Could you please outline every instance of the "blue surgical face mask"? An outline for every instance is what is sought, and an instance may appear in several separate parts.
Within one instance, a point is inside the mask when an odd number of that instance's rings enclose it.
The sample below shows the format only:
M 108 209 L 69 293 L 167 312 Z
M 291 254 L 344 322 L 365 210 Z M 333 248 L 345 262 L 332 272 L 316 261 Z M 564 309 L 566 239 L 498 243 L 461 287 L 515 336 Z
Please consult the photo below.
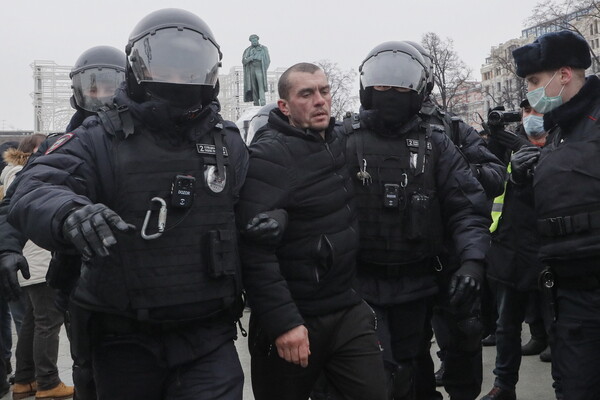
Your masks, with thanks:
M 556 75 L 558 71 L 557 70 L 548 83 L 543 87 L 538 88 L 532 91 L 527 93 L 527 98 L 532 108 L 539 113 L 545 114 L 553 110 L 563 104 L 563 101 L 561 95 L 564 89 L 564 86 L 562 86 L 561 90 L 557 96 L 551 97 L 547 96 L 545 91 L 546 87 L 550 84 Z
M 523 118 L 523 126 L 525 131 L 527 135 L 535 139 L 541 138 L 545 133 L 543 125 L 543 117 L 535 115 L 530 115 Z

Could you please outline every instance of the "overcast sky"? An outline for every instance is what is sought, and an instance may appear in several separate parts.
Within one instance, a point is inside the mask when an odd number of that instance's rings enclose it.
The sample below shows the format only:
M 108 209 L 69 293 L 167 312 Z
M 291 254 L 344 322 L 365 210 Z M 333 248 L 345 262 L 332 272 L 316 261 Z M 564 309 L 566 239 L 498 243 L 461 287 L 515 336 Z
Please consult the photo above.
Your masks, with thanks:
M 224 55 L 222 72 L 241 64 L 242 51 L 249 45 L 248 36 L 252 33 L 259 34 L 261 43 L 269 48 L 272 68 L 289 66 L 297 62 L 327 59 L 338 63 L 343 69 L 356 68 L 371 48 L 382 42 L 392 40 L 411 40 L 420 42 L 423 34 L 432 31 L 443 37 L 452 37 L 457 54 L 473 69 L 473 78 L 480 80 L 479 70 L 492 46 L 520 36 L 526 19 L 539 0 L 409 0 L 311 0 L 297 1 L 251 0 L 104 0 L 38 0 L 3 0 L 0 4 L 0 129 L 33 129 L 33 109 L 31 95 L 33 88 L 31 64 L 34 60 L 52 60 L 61 65 L 72 65 L 84 50 L 97 45 L 108 45 L 124 49 L 130 32 L 139 20 L 152 11 L 167 7 L 183 8 L 196 13 L 211 27 Z

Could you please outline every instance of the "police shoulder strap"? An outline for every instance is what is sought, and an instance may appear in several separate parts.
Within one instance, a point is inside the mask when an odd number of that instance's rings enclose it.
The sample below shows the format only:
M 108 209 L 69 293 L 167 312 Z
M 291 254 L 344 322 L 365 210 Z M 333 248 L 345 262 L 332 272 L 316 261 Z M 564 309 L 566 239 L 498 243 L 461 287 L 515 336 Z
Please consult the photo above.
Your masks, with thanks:
M 440 114 L 442 118 L 443 123 L 446 130 L 446 133 L 452 141 L 457 147 L 461 146 L 460 140 L 459 127 L 461 120 L 460 118 L 455 116 L 451 116 L 447 113 L 443 112 L 440 110 Z
M 134 126 L 132 117 L 126 105 L 120 105 L 122 106 L 110 107 L 102 107 L 97 114 L 103 126 L 110 134 L 115 136 L 120 140 L 125 140 L 130 135 L 134 133 Z
M 346 135 L 347 134 L 352 134 L 356 129 L 357 131 L 360 127 L 360 117 L 358 113 L 353 113 L 349 111 L 345 114 L 343 121 L 343 123 Z

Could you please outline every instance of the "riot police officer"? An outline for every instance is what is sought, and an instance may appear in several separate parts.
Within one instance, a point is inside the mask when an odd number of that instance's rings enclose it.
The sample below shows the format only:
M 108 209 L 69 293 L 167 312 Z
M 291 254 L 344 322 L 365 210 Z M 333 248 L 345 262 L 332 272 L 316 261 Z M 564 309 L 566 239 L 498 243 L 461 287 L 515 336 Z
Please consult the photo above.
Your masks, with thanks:
M 153 12 L 141 20 L 132 31 L 126 48 L 127 58 L 126 83 L 116 93 L 113 108 L 85 121 L 83 126 L 64 136 L 26 169 L 11 202 L 10 222 L 40 245 L 55 250 L 79 250 L 83 259 L 81 277 L 70 300 L 93 313 L 90 322 L 94 371 L 99 399 L 144 398 L 148 399 L 209 397 L 217 399 L 241 399 L 243 380 L 242 370 L 232 340 L 236 335 L 234 322 L 239 312 L 240 278 L 233 207 L 247 168 L 247 151 L 234 124 L 220 118 L 216 101 L 221 51 L 209 27 L 196 15 L 180 9 L 164 9 Z
M 478 298 L 471 310 L 458 310 L 449 306 L 447 294 L 449 281 L 452 275 L 460 266 L 460 262 L 452 247 L 452 238 L 447 235 L 444 251 L 440 258 L 442 269 L 438 277 L 440 288 L 433 310 L 432 325 L 440 348 L 439 355 L 443 365 L 433 378 L 433 363 L 430 350 L 431 328 L 427 326 L 421 357 L 419 363 L 419 373 L 417 379 L 417 393 L 419 398 L 430 400 L 441 399 L 441 394 L 435 392 L 435 383 L 441 382 L 453 400 L 474 400 L 481 391 L 482 375 L 481 329 L 478 329 L 476 321 L 480 318 L 480 306 Z M 440 109 L 433 101 L 431 95 L 435 83 L 433 62 L 429 53 L 420 44 L 410 41 L 405 41 L 417 50 L 423 57 L 428 74 L 425 98 L 419 115 L 436 130 L 445 132 L 467 160 L 473 173 L 484 189 L 489 202 L 495 197 L 502 193 L 504 187 L 505 167 L 499 159 L 487 149 L 485 143 L 475 129 L 461 120 Z M 465 326 L 465 321 L 472 321 L 467 325 L 468 330 L 460 329 Z
M 434 129 L 419 116 L 426 90 L 428 72 L 424 59 L 414 47 L 402 42 L 385 42 L 371 50 L 359 68 L 361 111 L 345 124 L 351 126 L 346 151 L 357 193 L 360 229 L 360 247 L 358 259 L 357 289 L 378 315 L 378 334 L 384 349 L 384 359 L 390 380 L 390 399 L 409 399 L 414 397 L 415 364 L 431 315 L 432 296 L 437 292 L 436 271 L 440 267 L 437 258 L 441 251 L 445 232 L 449 232 L 456 243 L 456 251 L 460 258 L 460 268 L 453 273 L 449 287 L 450 303 L 456 307 L 467 307 L 476 296 L 483 273 L 483 262 L 489 239 L 488 231 L 489 221 L 484 190 L 472 174 L 469 166 L 445 133 Z
M 79 400 L 92 400 L 96 398 L 90 355 L 88 350 L 89 334 L 86 322 L 90 313 L 67 300 L 79 276 L 81 261 L 81 255 L 55 252 L 52 257 L 46 278 L 47 283 L 57 291 L 55 301 L 59 309 L 65 312 L 65 325 L 69 337 L 73 362 L 73 380 L 76 390 L 75 398 Z M 72 89 L 71 105 L 76 111 L 73 115 L 67 128 L 67 133 L 76 128 L 88 117 L 96 114 L 102 106 L 112 103 L 111 99 L 125 78 L 125 70 L 126 56 L 124 52 L 109 46 L 95 46 L 85 51 L 80 55 L 71 71 Z M 19 297 L 20 289 L 17 279 L 17 271 L 21 270 L 23 274 L 28 275 L 28 265 L 21 252 L 26 239 L 22 234 L 5 221 L 11 196 L 18 184 L 18 176 L 6 194 L 0 209 L 0 285 L 2 285 L 2 295 L 8 298 L 15 299 Z M 28 163 L 41 155 L 60 137 L 61 133 L 53 133 L 40 145 L 38 151 L 29 158 Z M 77 314 L 77 318 L 70 317 Z
M 585 78 L 585 69 L 591 65 L 590 49 L 584 37 L 570 31 L 560 31 L 542 35 L 532 43 L 513 50 L 518 76 L 525 78 L 528 86 L 527 97 L 531 106 L 538 112 L 543 114 L 544 129 L 548 131 L 546 145 L 541 151 L 536 147 L 525 147 L 513 154 L 511 163 L 512 173 L 510 179 L 517 185 L 533 184 L 534 207 L 537 215 L 537 229 L 541 239 L 539 254 L 541 262 L 550 268 L 542 275 L 543 286 L 554 295 L 555 303 L 554 344 L 552 348 L 552 365 L 557 369 L 565 400 L 600 399 L 600 383 L 597 372 L 600 367 L 600 272 L 597 267 L 600 251 L 600 226 L 599 211 L 600 197 L 598 153 L 600 149 L 598 122 L 600 118 L 600 80 L 594 74 Z
M 69 75 L 71 79 L 73 95 L 70 100 L 71 105 L 76 111 L 67 127 L 67 132 L 71 131 L 80 126 L 84 119 L 96 113 L 102 107 L 110 104 L 116 90 L 125 79 L 125 68 L 126 56 L 124 52 L 110 46 L 97 46 L 84 51 L 78 58 Z

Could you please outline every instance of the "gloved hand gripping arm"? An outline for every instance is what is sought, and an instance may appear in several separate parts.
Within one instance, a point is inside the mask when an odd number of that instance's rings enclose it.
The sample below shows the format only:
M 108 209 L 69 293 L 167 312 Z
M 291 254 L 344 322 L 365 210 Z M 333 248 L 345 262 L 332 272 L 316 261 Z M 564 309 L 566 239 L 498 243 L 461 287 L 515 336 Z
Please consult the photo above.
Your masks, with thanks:
M 263 245 L 277 245 L 281 240 L 287 226 L 288 216 L 286 211 L 282 209 L 277 209 L 269 211 L 261 212 L 252 218 L 245 227 L 244 231 L 242 232 L 246 238 Z
M 511 156 L 511 174 L 510 178 L 512 182 L 518 185 L 523 185 L 531 178 L 534 166 L 538 161 L 540 154 L 540 149 L 537 147 L 523 146 Z

